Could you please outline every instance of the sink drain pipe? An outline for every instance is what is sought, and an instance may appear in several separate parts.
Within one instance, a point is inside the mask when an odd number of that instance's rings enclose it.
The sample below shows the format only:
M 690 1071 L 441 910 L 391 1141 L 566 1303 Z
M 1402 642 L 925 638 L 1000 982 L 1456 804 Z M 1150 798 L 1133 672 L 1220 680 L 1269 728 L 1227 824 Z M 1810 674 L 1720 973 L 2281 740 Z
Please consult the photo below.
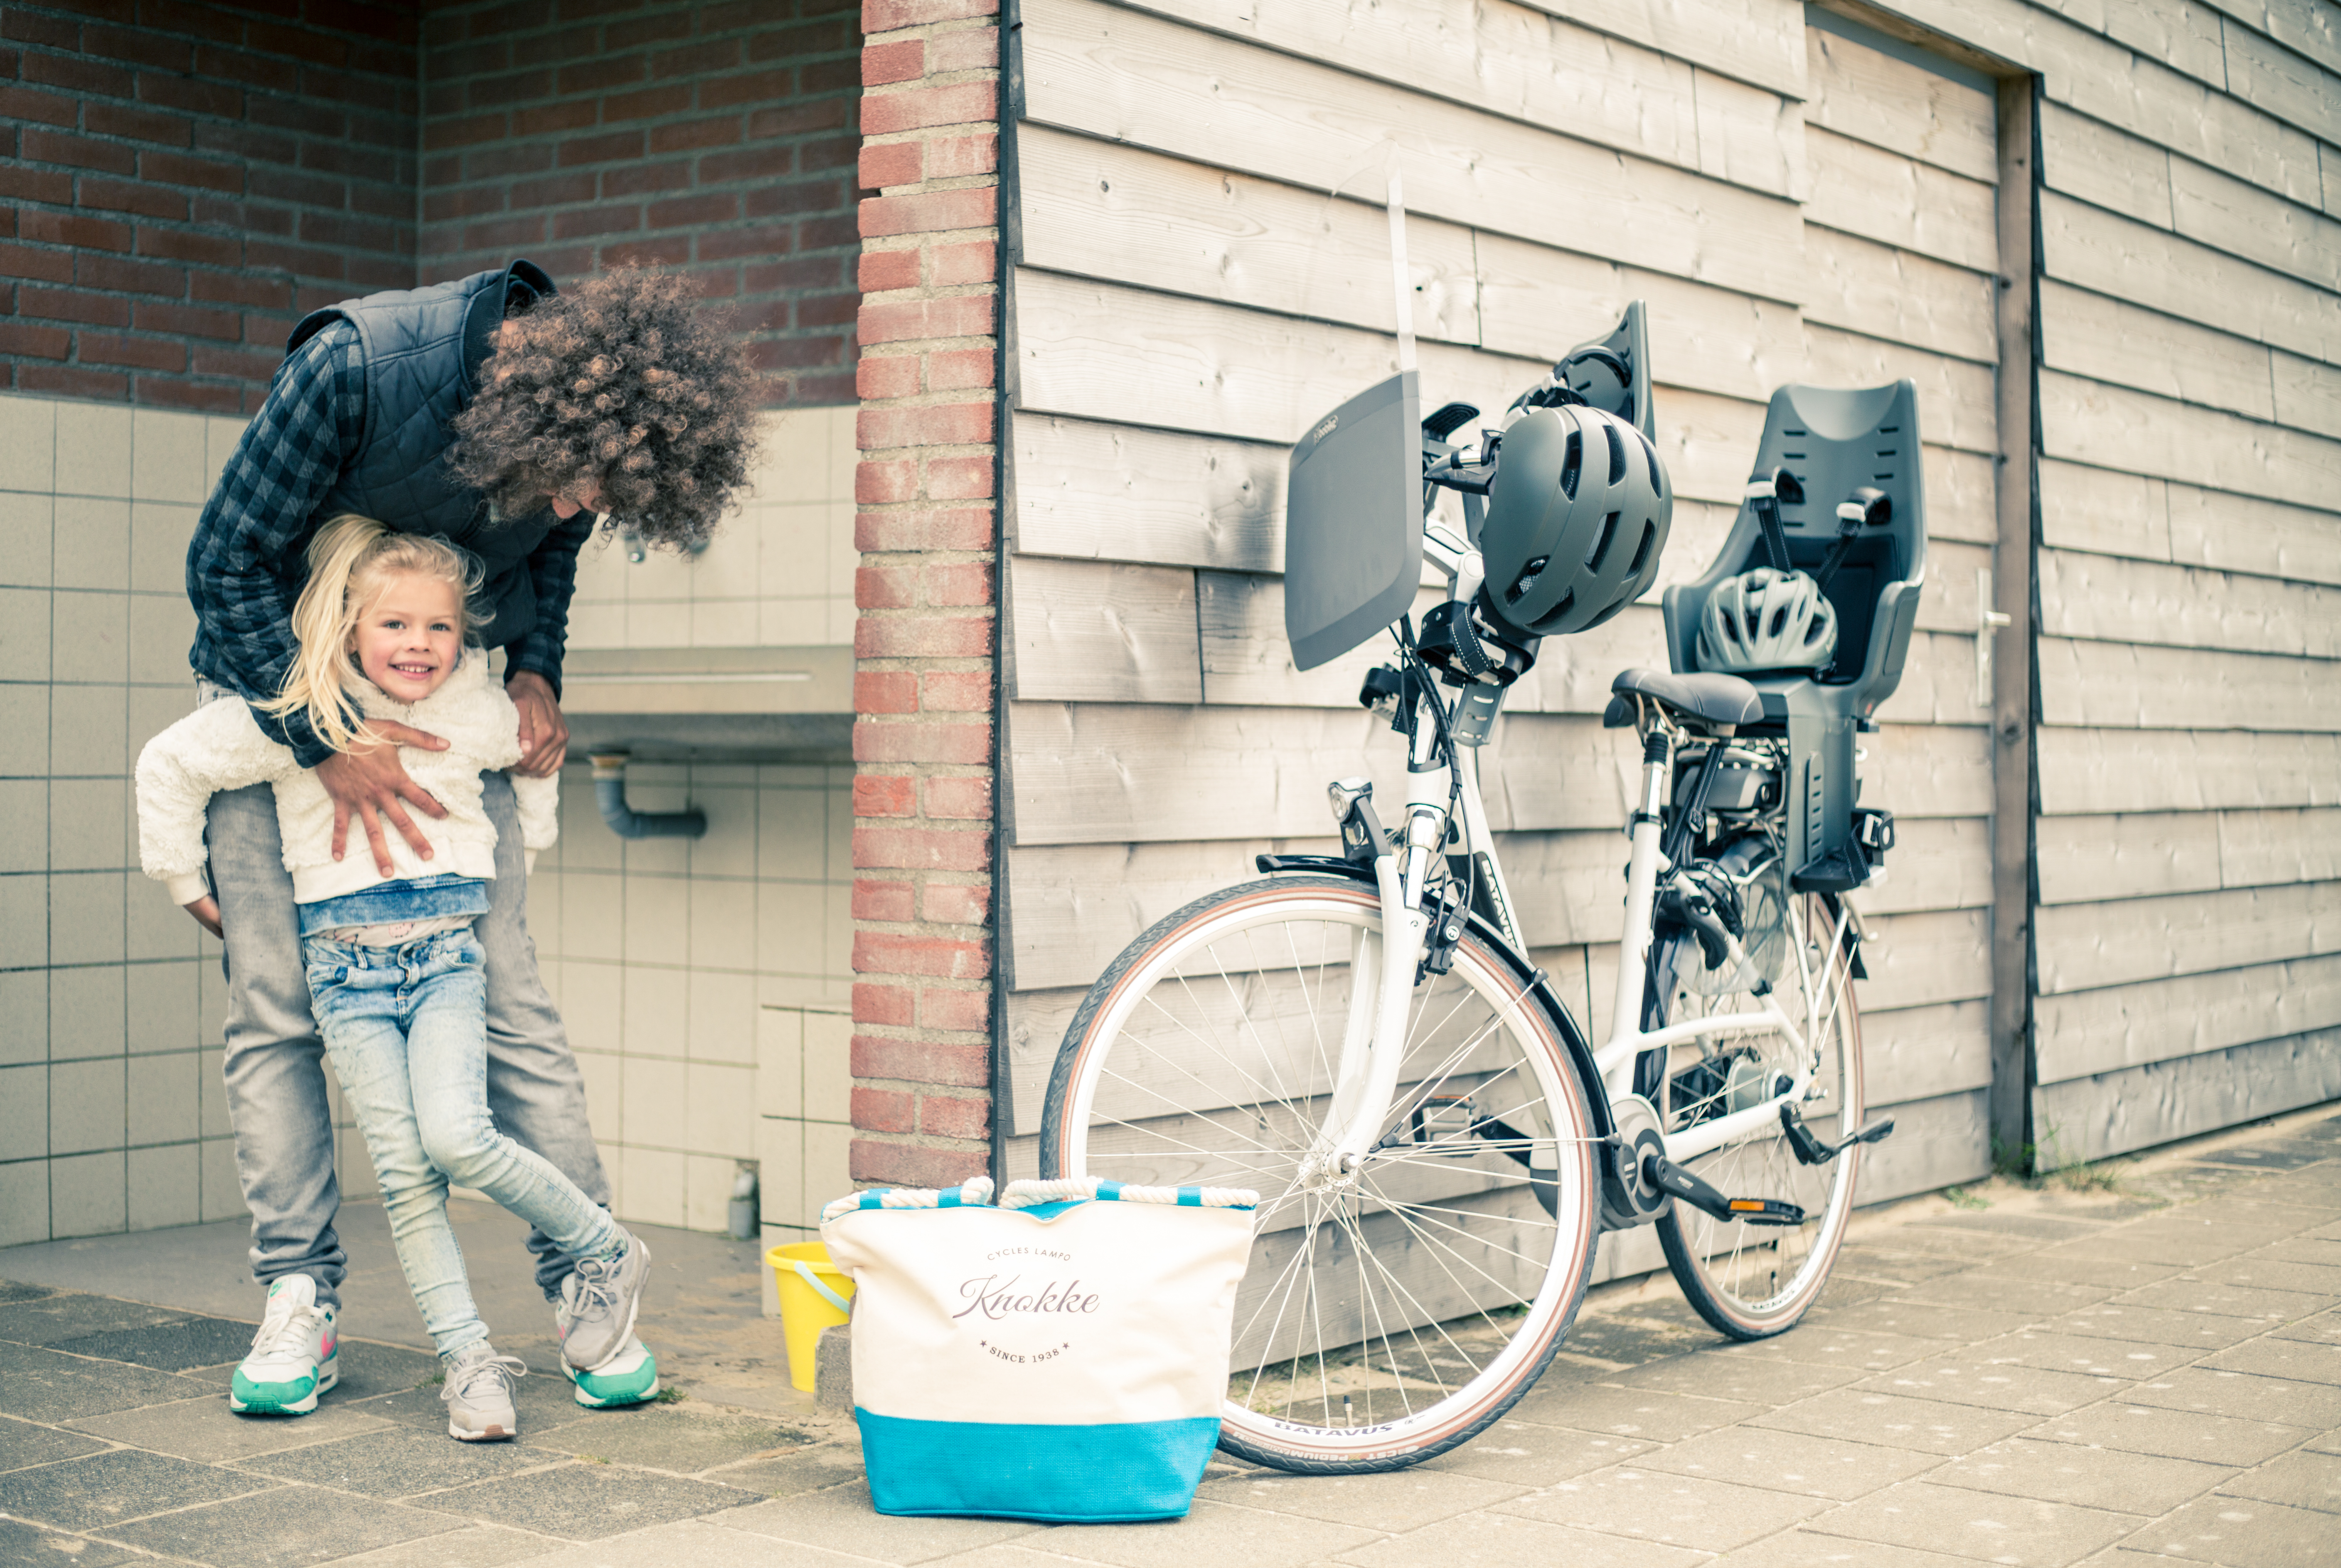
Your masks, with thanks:
M 597 806 L 603 819 L 616 835 L 629 839 L 666 837 L 702 838 L 707 827 L 704 812 L 695 808 L 677 812 L 646 813 L 634 811 L 627 803 L 625 794 L 625 769 L 631 755 L 623 750 L 591 754 L 592 776 Z

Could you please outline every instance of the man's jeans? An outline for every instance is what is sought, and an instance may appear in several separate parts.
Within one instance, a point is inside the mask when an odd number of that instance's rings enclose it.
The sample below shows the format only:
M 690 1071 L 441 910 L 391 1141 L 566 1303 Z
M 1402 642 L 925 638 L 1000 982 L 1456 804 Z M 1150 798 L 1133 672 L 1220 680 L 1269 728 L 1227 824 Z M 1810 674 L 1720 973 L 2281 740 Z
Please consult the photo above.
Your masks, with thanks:
M 445 1203 L 450 1180 L 479 1189 L 549 1236 L 569 1256 L 607 1256 L 621 1246 L 623 1234 L 608 1214 L 547 1163 L 494 1129 L 485 1090 L 484 985 L 482 948 L 468 926 L 391 947 L 364 947 L 313 937 L 303 943 L 314 1015 L 331 1060 L 366 1141 L 382 1190 L 395 1249 L 426 1328 L 443 1357 L 490 1336 L 477 1311 Z M 417 895 L 411 911 L 386 910 L 385 921 L 427 912 L 427 896 Z
M 208 812 L 210 870 L 227 939 L 224 963 L 230 983 L 224 1076 L 243 1196 L 253 1216 L 252 1268 L 261 1285 L 294 1272 L 315 1277 L 320 1302 L 336 1304 L 347 1258 L 333 1226 L 339 1202 L 322 1048 L 312 1017 L 289 873 L 284 868 L 272 789 L 263 785 L 214 796 Z M 525 920 L 525 863 L 512 785 L 502 773 L 487 773 L 483 803 L 498 835 L 490 912 L 474 928 L 485 957 L 488 1103 L 498 1127 L 553 1165 L 598 1204 L 608 1206 L 609 1189 L 589 1123 L 581 1077 L 557 1011 L 542 984 Z M 573 1265 L 550 1238 L 532 1231 L 537 1284 L 553 1297 Z M 350 854 L 371 853 L 355 822 Z

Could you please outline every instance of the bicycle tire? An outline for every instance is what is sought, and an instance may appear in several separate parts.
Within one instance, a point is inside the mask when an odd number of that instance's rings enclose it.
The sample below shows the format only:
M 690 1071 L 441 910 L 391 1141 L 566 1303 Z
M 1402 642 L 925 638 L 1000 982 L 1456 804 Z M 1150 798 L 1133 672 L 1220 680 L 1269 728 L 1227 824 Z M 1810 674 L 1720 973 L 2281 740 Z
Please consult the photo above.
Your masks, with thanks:
M 1687 1166 L 1733 1197 L 1768 1197 L 1797 1202 L 1810 1216 L 1802 1226 L 1763 1227 L 1721 1221 L 1676 1201 L 1656 1222 L 1662 1251 L 1688 1302 L 1711 1326 L 1733 1340 L 1754 1341 L 1783 1334 L 1801 1321 L 1824 1289 L 1851 1216 L 1863 1149 L 1850 1146 L 1820 1166 L 1798 1162 L 1783 1130 L 1776 1125 L 1688 1162 Z M 1776 991 L 1792 1019 L 1801 1016 L 1820 1047 L 1816 1085 L 1819 1096 L 1798 1108 L 1817 1134 L 1828 1142 L 1858 1126 L 1865 1107 L 1858 1010 L 1852 988 L 1850 946 L 1838 942 L 1836 901 L 1823 894 L 1786 897 L 1788 948 Z M 1772 1032 L 1753 1047 L 1758 1065 L 1747 1075 L 1769 1084 L 1777 1073 L 1794 1070 L 1786 1037 Z M 1695 938 L 1679 931 L 1664 937 L 1654 955 L 1653 971 L 1662 978 L 1678 972 L 1677 964 L 1699 963 Z M 1656 1102 L 1670 1134 L 1692 1125 L 1704 1109 L 1698 1096 L 1670 1094 Z M 1663 1081 L 1669 1090 L 1700 1074 L 1702 1089 L 1717 1081 L 1710 1056 L 1693 1067 L 1670 1064 Z M 1685 992 L 1673 988 L 1655 997 L 1661 1023 L 1683 1017 Z M 1712 1013 L 1752 1010 L 1758 1005 L 1750 993 L 1724 993 L 1713 998 Z M 1752 1299 L 1748 1286 L 1760 1281 L 1768 1289 Z
M 1380 904 L 1373 887 L 1334 876 L 1300 876 L 1242 884 L 1204 897 L 1157 922 L 1118 956 L 1080 1005 L 1053 1065 L 1040 1134 L 1041 1174 L 1252 1186 L 1261 1190 L 1261 1220 L 1236 1321 L 1236 1351 L 1220 1446 L 1250 1462 L 1305 1474 L 1367 1474 L 1401 1469 L 1469 1441 L 1535 1384 L 1574 1322 L 1591 1268 L 1600 1206 L 1592 1156 L 1593 1119 L 1567 1040 L 1574 1024 L 1555 1017 L 1522 959 L 1475 929 L 1457 948 L 1454 985 L 1420 984 L 1400 1092 L 1386 1124 L 1408 1139 L 1371 1150 L 1348 1195 L 1301 1186 L 1305 1144 L 1330 1082 L 1319 1005 L 1349 998 L 1350 954 L 1380 932 Z M 1258 1099 L 1182 1107 L 1156 1108 L 1116 1062 L 1164 1084 L 1193 1078 L 1197 1100 L 1256 1094 Z M 1448 1275 L 1417 1296 L 1387 1259 L 1428 1258 Z M 1289 1356 L 1281 1332 L 1296 1290 L 1314 1311 L 1318 1339 L 1304 1354 L 1297 1314 Z M 1337 965 L 1302 947 L 1311 929 L 1349 933 Z M 1329 1285 L 1345 1237 L 1354 1259 L 1355 1292 L 1338 1297 Z M 1232 1019 L 1237 1027 L 1210 1036 L 1152 1022 L 1183 1016 L 1201 1023 Z M 1253 932 L 1280 931 L 1292 962 L 1268 964 Z M 1486 1301 L 1519 1281 L 1537 1273 L 1523 1310 Z M 1422 1137 L 1430 1108 L 1470 1134 Z M 1365 1424 L 1334 1425 L 1333 1382 L 1342 1382 L 1344 1422 L 1364 1403 Z M 1450 1044 L 1485 1012 L 1494 1019 L 1479 1043 Z M 1216 1147 L 1206 1127 L 1240 1130 L 1241 1146 Z M 1436 1362 L 1451 1352 L 1471 1374 L 1449 1379 Z M 1536 1250 L 1496 1254 L 1503 1240 L 1537 1236 Z M 1188 969 L 1226 983 L 1200 997 Z M 1341 1326 L 1352 1312 L 1368 1332 L 1353 1345 Z M 1406 1303 L 1426 1322 L 1390 1326 Z M 1442 1319 L 1444 1286 L 1466 1309 Z M 1304 1038 L 1287 1024 L 1304 1011 L 1313 1032 Z M 1259 1325 L 1280 1287 L 1284 1300 L 1264 1329 Z M 1118 1106 L 1151 1110 L 1143 1120 L 1113 1114 Z M 1462 1109 L 1441 1097 L 1465 1084 Z M 1290 1366 L 1280 1386 L 1265 1370 Z M 1535 1172 L 1549 1149 L 1543 1191 Z M 1244 1068 L 1216 1040 L 1243 1052 Z

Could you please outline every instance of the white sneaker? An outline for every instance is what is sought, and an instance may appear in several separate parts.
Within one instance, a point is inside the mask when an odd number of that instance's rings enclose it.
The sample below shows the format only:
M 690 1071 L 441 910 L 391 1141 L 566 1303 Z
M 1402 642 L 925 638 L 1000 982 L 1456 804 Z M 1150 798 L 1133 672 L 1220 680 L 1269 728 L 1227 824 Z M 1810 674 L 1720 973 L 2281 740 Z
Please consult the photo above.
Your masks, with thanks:
M 563 1370 L 574 1384 L 574 1400 L 579 1405 L 590 1408 L 619 1407 L 649 1402 L 659 1394 L 661 1386 L 655 1359 L 639 1338 L 630 1336 L 626 1346 L 615 1356 L 593 1371 L 579 1371 L 563 1362 Z
M 527 1368 L 518 1358 L 498 1355 L 486 1342 L 477 1342 L 442 1360 L 444 1370 L 441 1397 L 449 1408 L 449 1435 L 466 1442 L 507 1440 L 519 1434 L 513 1394 L 513 1379 L 526 1374 Z
M 318 1305 L 314 1278 L 297 1273 L 281 1277 L 270 1286 L 264 1317 L 249 1352 L 233 1375 L 229 1400 L 232 1411 L 248 1414 L 303 1415 L 315 1409 L 322 1393 L 338 1383 L 338 1345 L 334 1307 Z
M 649 1248 L 637 1237 L 626 1236 L 624 1250 L 611 1259 L 579 1259 L 572 1275 L 563 1282 L 560 1299 L 556 1304 L 556 1324 L 563 1365 L 573 1372 L 593 1372 L 625 1352 L 633 1335 L 651 1259 Z

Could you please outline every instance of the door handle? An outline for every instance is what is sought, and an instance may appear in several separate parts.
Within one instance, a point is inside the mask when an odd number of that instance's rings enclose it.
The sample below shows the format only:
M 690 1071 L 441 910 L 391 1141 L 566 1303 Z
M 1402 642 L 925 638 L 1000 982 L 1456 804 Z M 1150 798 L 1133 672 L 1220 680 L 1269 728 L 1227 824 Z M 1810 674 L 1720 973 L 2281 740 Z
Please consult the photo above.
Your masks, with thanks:
M 1992 610 L 1993 578 L 1990 568 L 1977 568 L 1976 573 L 1977 606 L 1977 633 L 1975 650 L 1976 706 L 1988 709 L 1993 700 L 1995 631 L 2013 624 L 2013 616 Z

